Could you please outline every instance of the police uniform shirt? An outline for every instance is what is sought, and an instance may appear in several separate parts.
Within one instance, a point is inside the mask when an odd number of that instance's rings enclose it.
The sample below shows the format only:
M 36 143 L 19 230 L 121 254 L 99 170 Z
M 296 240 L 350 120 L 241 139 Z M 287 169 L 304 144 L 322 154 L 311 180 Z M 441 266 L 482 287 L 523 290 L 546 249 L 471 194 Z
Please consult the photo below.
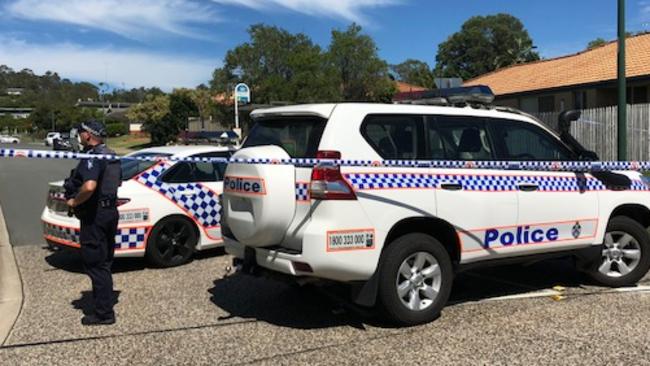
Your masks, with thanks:
M 92 159 L 82 159 L 77 168 L 77 179 L 84 183 L 91 180 L 97 182 L 97 188 L 91 197 L 81 205 L 87 207 L 96 207 L 98 199 L 114 199 L 114 193 L 106 197 L 100 197 L 103 191 L 102 188 L 103 183 L 102 178 L 102 173 L 105 171 L 107 162 L 106 160 Z M 113 152 L 109 149 L 104 144 L 100 144 L 85 152 L 92 154 L 112 154 Z

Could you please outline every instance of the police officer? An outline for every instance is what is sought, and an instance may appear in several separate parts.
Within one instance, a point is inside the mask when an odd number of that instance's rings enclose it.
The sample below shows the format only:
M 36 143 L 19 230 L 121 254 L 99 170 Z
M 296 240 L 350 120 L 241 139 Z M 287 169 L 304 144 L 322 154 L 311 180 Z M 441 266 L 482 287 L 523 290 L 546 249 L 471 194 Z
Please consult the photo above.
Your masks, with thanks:
M 83 325 L 115 324 L 113 285 L 111 269 L 114 254 L 115 238 L 119 217 L 116 204 L 117 198 L 117 190 L 121 182 L 121 170 L 119 161 L 113 160 L 81 159 L 75 171 L 76 179 L 81 185 L 75 197 L 66 202 L 74 211 L 81 223 L 80 234 L 81 254 L 85 270 L 92 282 L 92 292 L 95 308 L 94 313 L 83 317 L 81 321 Z M 106 136 L 104 125 L 96 121 L 89 121 L 78 125 L 79 139 L 85 153 L 94 154 L 115 154 L 103 143 Z

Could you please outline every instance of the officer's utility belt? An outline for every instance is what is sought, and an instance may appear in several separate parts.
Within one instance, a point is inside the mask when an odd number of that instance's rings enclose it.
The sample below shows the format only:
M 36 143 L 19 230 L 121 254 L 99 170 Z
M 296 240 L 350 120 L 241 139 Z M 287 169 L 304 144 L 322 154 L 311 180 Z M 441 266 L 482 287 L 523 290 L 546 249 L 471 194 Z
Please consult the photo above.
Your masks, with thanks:
M 115 199 L 104 199 L 98 201 L 98 207 L 103 208 L 112 208 L 116 207 L 117 200 Z

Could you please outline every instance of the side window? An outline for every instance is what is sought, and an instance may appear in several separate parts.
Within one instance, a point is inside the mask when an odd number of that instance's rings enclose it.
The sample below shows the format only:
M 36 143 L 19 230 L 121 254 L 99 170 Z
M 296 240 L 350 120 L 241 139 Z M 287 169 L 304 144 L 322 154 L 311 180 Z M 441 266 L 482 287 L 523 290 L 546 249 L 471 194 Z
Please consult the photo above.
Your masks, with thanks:
M 188 183 L 193 181 L 192 178 L 193 164 L 188 162 L 178 162 L 167 171 L 162 177 L 162 181 L 166 183 Z
M 183 183 L 206 182 L 215 182 L 223 180 L 223 178 L 227 164 L 220 162 L 179 162 L 166 172 L 162 178 L 162 181 L 166 183 Z M 228 158 L 231 154 L 227 152 L 221 152 L 217 153 L 208 153 L 195 155 L 192 157 L 211 157 Z
M 427 117 L 427 135 L 428 151 L 425 159 L 438 160 L 445 159 L 445 152 L 444 148 L 443 141 L 437 128 L 434 117 Z
M 499 157 L 504 160 L 536 160 L 540 161 L 571 160 L 573 155 L 570 151 L 547 132 L 536 126 L 522 122 L 506 120 L 495 120 L 492 124 L 495 138 L 498 142 L 499 150 Z
M 371 115 L 366 118 L 361 128 L 361 133 L 374 150 L 384 159 L 407 160 L 413 160 L 419 158 L 418 150 L 422 146 L 420 128 L 421 130 L 422 117 L 414 115 Z
M 491 160 L 494 156 L 492 149 L 492 145 L 483 118 L 460 116 L 440 116 L 435 118 L 440 140 L 444 149 L 445 157 L 451 160 Z

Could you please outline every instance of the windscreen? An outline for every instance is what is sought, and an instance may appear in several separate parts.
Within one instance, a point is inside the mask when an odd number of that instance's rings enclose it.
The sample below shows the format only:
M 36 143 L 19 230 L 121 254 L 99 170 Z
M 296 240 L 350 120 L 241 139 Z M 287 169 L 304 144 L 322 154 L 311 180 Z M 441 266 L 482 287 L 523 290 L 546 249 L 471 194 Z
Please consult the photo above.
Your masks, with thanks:
M 326 123 L 325 119 L 314 117 L 281 117 L 261 120 L 257 121 L 251 130 L 249 135 L 242 146 L 243 148 L 256 146 L 275 145 L 284 149 L 291 158 L 315 158 L 323 131 Z

